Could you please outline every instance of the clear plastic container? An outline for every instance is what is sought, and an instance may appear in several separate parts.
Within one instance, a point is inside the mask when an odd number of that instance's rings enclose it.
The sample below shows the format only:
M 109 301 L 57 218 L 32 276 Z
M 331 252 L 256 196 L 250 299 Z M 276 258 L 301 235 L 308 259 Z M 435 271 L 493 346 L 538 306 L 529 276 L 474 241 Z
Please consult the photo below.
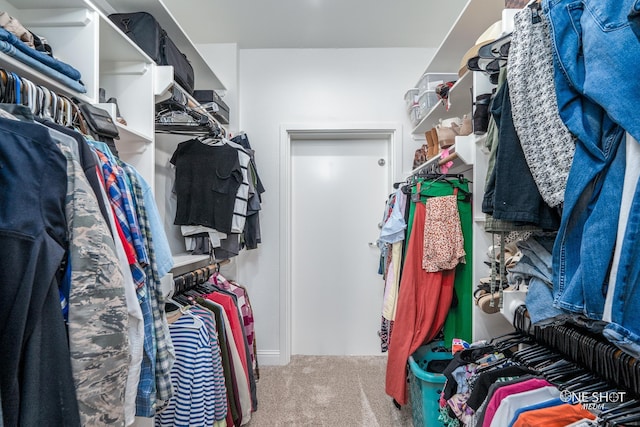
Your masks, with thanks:
M 421 96 L 424 91 L 435 91 L 436 87 L 440 84 L 451 81 L 456 81 L 459 76 L 455 73 L 425 73 L 421 78 L 418 84 L 418 89 Z
M 406 92 L 404 97 L 406 105 L 407 110 L 409 110 L 413 107 L 417 105 L 418 105 L 419 92 L 419 88 L 411 88 Z
M 421 114 L 421 110 L 419 105 L 415 105 L 409 109 L 409 117 L 411 122 L 413 126 L 417 126 L 420 121 L 421 117 L 422 118 Z
M 420 114 L 423 118 L 432 108 L 435 105 L 439 102 L 438 96 L 436 95 L 435 90 L 429 90 L 431 91 L 426 91 L 421 94 L 419 98 L 418 103 L 420 110 Z

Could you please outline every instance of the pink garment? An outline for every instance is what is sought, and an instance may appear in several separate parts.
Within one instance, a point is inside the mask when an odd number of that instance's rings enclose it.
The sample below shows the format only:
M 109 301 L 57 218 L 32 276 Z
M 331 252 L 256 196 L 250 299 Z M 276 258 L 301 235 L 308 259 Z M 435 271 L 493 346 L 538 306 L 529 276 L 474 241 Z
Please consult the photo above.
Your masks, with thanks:
M 247 340 L 253 368 L 254 370 L 257 366 L 256 357 L 253 347 L 254 337 L 254 323 L 253 312 L 249 302 L 246 290 L 235 282 L 227 280 L 222 274 L 216 273 L 210 278 L 210 282 L 222 289 L 233 293 L 237 298 L 237 305 L 243 320 L 244 332 Z
M 493 418 L 502 400 L 506 397 L 513 394 L 520 393 L 553 385 L 544 379 L 534 378 L 525 381 L 500 387 L 494 394 L 489 402 L 485 411 L 485 416 L 482 427 L 490 427 Z
M 464 240 L 461 227 L 461 223 L 457 203 L 457 191 L 455 195 L 427 198 L 426 207 L 424 233 L 424 247 L 422 259 L 422 268 L 428 272 L 434 272 L 453 269 L 460 263 L 465 263 Z
M 205 298 L 217 303 L 222 306 L 229 320 L 229 324 L 232 331 L 233 337 L 231 337 L 234 341 L 238 350 L 244 372 L 247 379 L 249 378 L 248 363 L 246 356 L 243 334 L 238 309 L 231 296 L 216 292 L 206 295 Z

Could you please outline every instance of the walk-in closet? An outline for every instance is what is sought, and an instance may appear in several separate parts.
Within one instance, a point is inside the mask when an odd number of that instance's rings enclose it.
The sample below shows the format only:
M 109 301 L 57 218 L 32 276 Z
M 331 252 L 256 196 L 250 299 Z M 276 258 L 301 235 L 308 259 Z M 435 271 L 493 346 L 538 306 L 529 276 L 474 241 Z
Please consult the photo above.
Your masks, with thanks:
M 640 141 L 640 0 L 408 0 L 403 2 L 318 0 L 237 1 L 161 0 L 0 0 L 0 427 L 65 426 L 201 427 L 370 426 L 387 427 L 640 426 L 640 270 L 638 266 Z

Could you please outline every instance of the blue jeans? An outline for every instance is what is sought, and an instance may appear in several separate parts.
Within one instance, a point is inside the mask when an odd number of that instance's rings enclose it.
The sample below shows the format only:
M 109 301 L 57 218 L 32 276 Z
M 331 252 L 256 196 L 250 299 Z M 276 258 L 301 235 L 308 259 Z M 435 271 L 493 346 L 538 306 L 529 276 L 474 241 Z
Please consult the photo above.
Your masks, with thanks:
M 628 16 L 630 8 L 639 6 L 640 0 L 543 0 L 543 11 L 549 16 L 553 36 L 556 89 L 561 117 L 571 132 L 577 137 L 576 153 L 568 179 L 563 216 L 553 253 L 554 306 L 598 320 L 602 318 L 608 283 L 608 272 L 615 244 L 625 167 L 626 146 L 622 143 L 625 129 L 633 136 L 640 134 L 640 121 L 636 112 L 640 96 L 640 80 L 634 77 L 640 61 L 640 44 L 630 25 Z M 619 268 L 613 305 L 614 317 L 607 330 L 608 337 L 619 346 L 640 354 L 640 316 L 634 312 L 640 300 L 640 294 L 635 285 L 640 274 L 635 272 L 640 266 L 634 245 L 640 231 L 640 216 L 633 208 L 640 208 L 640 197 L 637 190 L 632 209 L 633 220 L 628 224 L 623 245 L 624 264 Z
M 562 221 L 553 251 L 553 264 L 554 304 L 559 308 L 582 314 L 593 319 L 601 319 L 603 314 L 609 265 L 613 254 L 617 234 L 618 212 L 620 207 L 625 165 L 625 146 L 621 142 L 624 132 L 619 126 L 614 125 L 603 137 L 601 143 L 595 146 L 590 146 L 582 141 L 578 141 L 575 157 L 568 178 Z M 594 156 L 592 152 L 597 152 L 599 156 Z
M 525 302 L 533 325 L 546 325 L 565 318 L 567 316 L 565 312 L 553 307 L 552 282 L 552 256 L 550 251 L 553 246 L 553 241 L 546 238 L 534 238 L 532 237 L 527 240 L 516 243 L 523 255 L 520 261 L 513 267 L 509 269 L 510 274 L 519 274 L 529 279 L 529 284 L 528 291 Z

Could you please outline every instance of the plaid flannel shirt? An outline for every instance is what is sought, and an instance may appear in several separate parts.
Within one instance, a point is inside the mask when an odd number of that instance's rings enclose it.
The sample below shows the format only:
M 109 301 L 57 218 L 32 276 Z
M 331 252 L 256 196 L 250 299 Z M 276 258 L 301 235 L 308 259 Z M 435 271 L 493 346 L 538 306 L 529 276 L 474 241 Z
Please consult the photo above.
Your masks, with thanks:
M 144 196 L 142 188 L 138 180 L 137 173 L 131 166 L 122 163 L 124 169 L 128 174 L 132 190 L 132 198 L 137 206 L 138 220 L 149 262 L 145 269 L 147 277 L 148 294 L 152 312 L 156 339 L 156 359 L 155 368 L 156 390 L 156 411 L 163 409 L 174 394 L 171 378 L 171 372 L 175 359 L 175 353 L 164 311 L 164 297 L 161 290 L 150 228 L 145 207 L 143 202 Z

